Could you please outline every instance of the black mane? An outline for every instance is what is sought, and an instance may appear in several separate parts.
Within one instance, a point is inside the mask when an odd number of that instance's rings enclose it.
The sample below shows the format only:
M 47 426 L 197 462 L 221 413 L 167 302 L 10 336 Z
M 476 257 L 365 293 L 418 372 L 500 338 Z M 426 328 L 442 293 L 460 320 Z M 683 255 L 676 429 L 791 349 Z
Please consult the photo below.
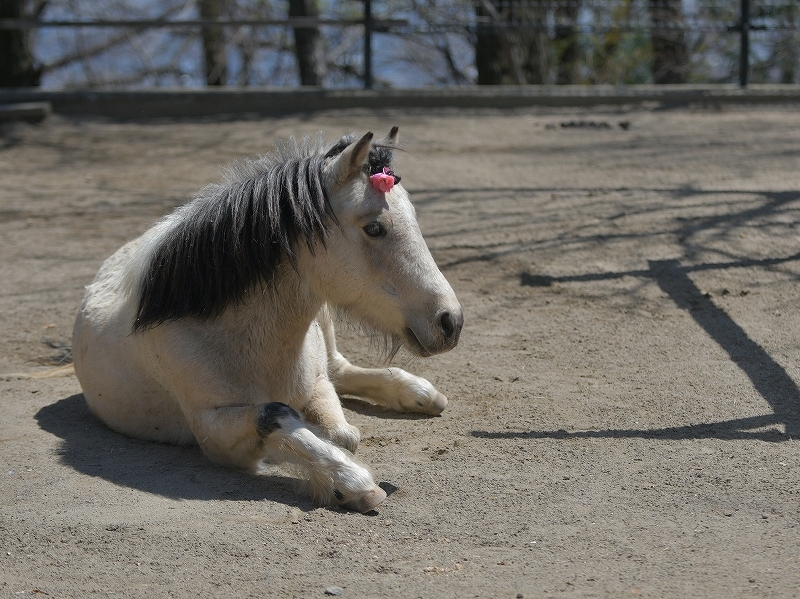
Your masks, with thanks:
M 237 166 L 227 185 L 206 186 L 193 201 L 177 210 L 171 218 L 176 221 L 162 237 L 152 254 L 139 288 L 139 299 L 133 331 L 141 331 L 167 321 L 185 317 L 212 318 L 219 315 L 229 304 L 242 301 L 247 291 L 259 284 L 269 284 L 279 264 L 287 259 L 295 266 L 297 242 L 304 242 L 311 251 L 328 236 L 330 222 L 337 222 L 321 179 L 324 161 L 341 153 L 348 145 L 343 138 L 324 155 L 319 145 L 306 139 L 299 145 L 292 140 L 278 147 L 275 153 Z M 370 152 L 369 169 L 390 165 L 391 150 L 377 146 Z

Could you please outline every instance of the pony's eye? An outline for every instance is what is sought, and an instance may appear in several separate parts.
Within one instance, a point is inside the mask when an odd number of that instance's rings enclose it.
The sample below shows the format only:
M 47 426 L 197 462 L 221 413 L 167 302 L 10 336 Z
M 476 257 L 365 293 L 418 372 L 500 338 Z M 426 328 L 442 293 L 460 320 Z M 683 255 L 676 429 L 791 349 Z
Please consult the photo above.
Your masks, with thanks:
M 377 238 L 385 235 L 386 232 L 382 224 L 376 221 L 375 222 L 371 222 L 364 226 L 363 229 L 366 235 L 371 238 Z

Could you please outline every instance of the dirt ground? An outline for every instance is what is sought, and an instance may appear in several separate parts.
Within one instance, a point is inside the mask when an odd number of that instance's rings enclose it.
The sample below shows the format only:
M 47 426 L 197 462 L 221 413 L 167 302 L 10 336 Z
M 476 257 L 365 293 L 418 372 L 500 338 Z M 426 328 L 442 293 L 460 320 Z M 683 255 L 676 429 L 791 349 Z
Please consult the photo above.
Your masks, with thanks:
M 780 107 L 478 111 L 343 111 L 276 119 L 125 123 L 52 117 L 40 125 L 5 125 L 0 131 L 0 527 L 0 597 L 322 597 L 340 587 L 342 597 L 800 597 L 800 293 L 800 107 Z M 301 482 L 275 467 L 256 477 L 214 466 L 196 449 L 134 441 L 108 430 L 88 412 L 75 377 L 23 378 L 16 373 L 49 372 L 63 351 L 51 346 L 68 343 L 83 289 L 106 257 L 219 174 L 223 165 L 239 157 L 270 150 L 276 138 L 325 132 L 329 140 L 349 131 L 386 131 L 396 123 L 408 150 L 396 160 L 431 250 L 465 306 L 466 324 L 457 350 L 424 361 L 399 357 L 399 364 L 432 380 L 451 402 L 441 417 L 421 418 L 387 413 L 352 398 L 344 401 L 348 420 L 361 429 L 360 455 L 392 494 L 369 516 L 314 506 Z M 344 331 L 339 344 L 354 363 L 377 363 L 365 339 Z

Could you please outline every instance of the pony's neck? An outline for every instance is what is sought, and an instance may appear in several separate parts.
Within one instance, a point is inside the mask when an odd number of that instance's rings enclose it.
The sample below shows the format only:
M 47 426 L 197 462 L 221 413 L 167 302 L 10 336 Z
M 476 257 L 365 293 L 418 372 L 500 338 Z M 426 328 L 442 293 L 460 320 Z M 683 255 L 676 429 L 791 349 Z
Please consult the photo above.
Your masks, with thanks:
M 299 351 L 311 325 L 325 301 L 314 293 L 307 280 L 286 262 L 277 268 L 273 281 L 266 285 L 258 285 L 248 290 L 243 301 L 225 311 L 219 319 L 227 321 L 222 325 L 247 336 L 251 345 L 263 345 L 268 354 L 274 354 L 277 348 L 288 358 L 294 348 Z

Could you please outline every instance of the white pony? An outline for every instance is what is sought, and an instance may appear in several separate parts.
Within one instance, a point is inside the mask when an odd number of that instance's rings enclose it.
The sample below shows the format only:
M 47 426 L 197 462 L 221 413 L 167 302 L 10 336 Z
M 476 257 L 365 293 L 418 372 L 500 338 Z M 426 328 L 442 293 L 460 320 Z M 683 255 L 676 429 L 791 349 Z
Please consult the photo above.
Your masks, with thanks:
M 283 142 L 274 153 L 236 166 L 224 184 L 206 186 L 196 197 L 108 258 L 87 290 L 75 324 L 73 342 L 74 369 L 91 410 L 111 428 L 136 438 L 179 444 L 197 443 L 214 462 L 255 470 L 262 461 L 296 463 L 306 468 L 316 500 L 369 512 L 387 496 L 366 469 L 351 456 L 360 441 L 359 431 L 346 422 L 337 393 L 364 397 L 395 411 L 439 414 L 448 400 L 426 380 L 397 368 L 365 369 L 353 366 L 337 351 L 330 309 L 338 310 L 388 337 L 395 351 L 403 343 L 415 356 L 430 356 L 455 347 L 463 324 L 462 309 L 450 285 L 438 269 L 420 233 L 412 204 L 390 165 L 398 133 L 396 126 L 385 140 L 373 143 L 373 135 L 346 136 L 326 152 L 320 142 Z

